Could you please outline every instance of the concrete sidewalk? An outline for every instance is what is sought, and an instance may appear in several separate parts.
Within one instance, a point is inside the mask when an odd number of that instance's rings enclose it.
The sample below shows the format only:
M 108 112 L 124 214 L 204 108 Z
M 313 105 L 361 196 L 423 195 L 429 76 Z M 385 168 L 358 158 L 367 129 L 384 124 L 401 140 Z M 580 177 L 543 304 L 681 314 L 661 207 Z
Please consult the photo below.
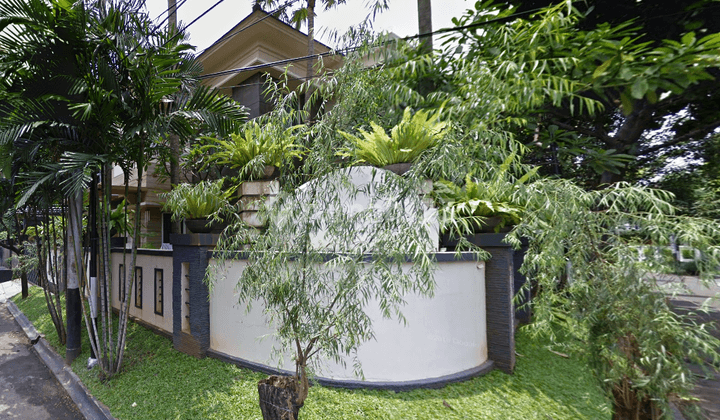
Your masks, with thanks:
M 14 280 L 9 282 L 0 283 L 0 304 L 6 303 L 10 298 L 20 293 L 21 289 L 20 280 Z

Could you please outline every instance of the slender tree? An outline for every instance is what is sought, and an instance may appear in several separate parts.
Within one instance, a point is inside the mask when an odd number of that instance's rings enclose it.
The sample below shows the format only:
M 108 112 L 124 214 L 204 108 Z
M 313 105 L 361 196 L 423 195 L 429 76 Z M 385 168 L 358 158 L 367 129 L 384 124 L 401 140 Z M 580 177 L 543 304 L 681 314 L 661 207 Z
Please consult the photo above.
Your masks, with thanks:
M 421 44 L 421 50 L 428 53 L 433 51 L 433 41 L 431 35 L 422 37 L 423 35 L 432 33 L 432 9 L 431 0 L 417 0 L 418 20 L 418 26 Z
M 303 6 L 298 8 L 290 15 L 289 20 L 299 29 L 303 23 L 307 26 L 308 41 L 307 48 L 306 76 L 309 87 L 315 75 L 315 71 L 314 67 L 317 62 L 315 56 L 315 20 L 316 0 L 304 0 Z M 378 12 L 387 9 L 389 0 L 372 0 L 366 3 L 373 16 Z M 323 10 L 328 10 L 334 8 L 347 2 L 347 0 L 320 0 L 320 5 Z M 255 0 L 255 5 L 259 6 L 266 5 L 269 7 L 274 7 L 280 4 L 281 0 Z M 312 108 L 312 89 L 308 88 L 306 92 L 306 100 Z M 296 1 L 289 1 L 280 6 L 284 9 Z
M 68 237 L 73 245 L 67 254 L 73 286 L 77 278 L 76 303 L 83 304 L 91 289 L 84 275 L 84 252 L 80 247 L 82 213 L 77 210 L 92 178 L 99 173 L 105 176 L 103 202 L 98 220 L 103 254 L 99 276 L 101 313 L 100 326 L 85 315 L 92 346 L 104 373 L 109 377 L 121 370 L 125 344 L 129 299 L 123 299 L 115 340 L 110 294 L 111 286 L 107 212 L 109 208 L 110 186 L 108 173 L 113 163 L 124 169 L 127 190 L 128 177 L 133 169 L 137 169 L 139 189 L 145 167 L 161 148 L 155 141 L 169 131 L 185 136 L 191 136 L 199 126 L 207 125 L 217 132 L 232 130 L 236 121 L 245 115 L 243 108 L 227 97 L 199 86 L 195 78 L 199 72 L 198 64 L 186 53 L 191 47 L 180 42 L 181 38 L 158 30 L 142 10 L 142 1 L 97 2 L 86 7 L 84 3 L 47 3 L 39 0 L 30 3 L 16 2 L 0 5 L 1 14 L 8 17 L 0 28 L 6 36 L 1 37 L 3 58 L 0 65 L 5 76 L 3 93 L 8 99 L 0 107 L 4 117 L 0 127 L 0 145 L 9 146 L 26 145 L 25 161 L 32 165 L 37 174 L 26 188 L 17 205 L 22 206 L 44 186 L 56 188 L 70 198 L 69 208 L 73 210 Z M 139 217 L 136 220 L 134 247 L 129 271 L 133 274 L 139 233 Z M 68 336 L 68 356 L 79 352 L 79 336 L 75 347 Z M 168 110 L 160 105 L 171 95 L 174 99 Z M 126 276 L 126 290 L 130 290 L 134 276 Z M 39 153 L 45 158 L 40 166 L 33 158 Z

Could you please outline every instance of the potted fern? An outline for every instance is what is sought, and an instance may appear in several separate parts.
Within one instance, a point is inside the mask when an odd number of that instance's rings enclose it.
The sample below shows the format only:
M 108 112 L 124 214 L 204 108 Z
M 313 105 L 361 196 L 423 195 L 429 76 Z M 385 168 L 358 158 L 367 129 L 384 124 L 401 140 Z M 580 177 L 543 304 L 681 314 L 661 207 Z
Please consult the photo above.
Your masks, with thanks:
M 508 232 L 512 227 L 520 222 L 523 210 L 522 206 L 506 201 L 496 201 L 492 198 L 487 196 L 486 191 L 482 182 L 477 182 L 468 176 L 463 188 L 449 181 L 441 180 L 434 183 L 434 192 L 436 199 L 440 204 L 441 231 L 457 233 L 475 233 Z
M 134 225 L 132 222 L 135 212 L 132 208 L 126 208 L 127 206 L 126 200 L 123 199 L 114 209 L 109 211 L 108 228 L 111 238 L 111 246 L 118 247 L 124 247 L 128 239 L 126 235 L 133 236 Z M 118 234 L 122 236 L 114 237 Z
M 433 193 L 439 209 L 440 230 L 451 238 L 466 236 L 479 233 L 497 233 L 510 231 L 512 227 L 520 223 L 524 213 L 523 186 L 537 173 L 537 168 L 530 169 L 522 177 L 517 178 L 509 174 L 510 167 L 517 157 L 512 153 L 492 174 L 476 178 L 467 173 L 463 187 L 445 180 L 435 182 Z
M 185 219 L 186 226 L 192 233 L 210 233 L 219 232 L 223 226 L 223 214 L 230 206 L 229 200 L 235 190 L 235 186 L 228 189 L 223 187 L 224 179 L 213 181 L 203 181 L 194 185 L 185 183 L 178 185 L 171 192 L 160 194 L 166 201 L 162 209 L 171 212 L 173 221 Z
M 421 110 L 413 114 L 408 106 L 404 111 L 402 120 L 390 130 L 389 136 L 384 128 L 371 121 L 372 132 L 359 129 L 360 137 L 340 130 L 339 134 L 352 144 L 339 155 L 353 158 L 355 164 L 366 164 L 390 170 L 400 175 L 409 170 L 410 166 L 419 159 L 423 152 L 435 146 L 445 136 L 447 123 L 438 121 L 441 111 L 431 114 L 430 111 Z
M 250 121 L 245 124 L 242 132 L 231 134 L 229 139 L 207 138 L 211 143 L 201 147 L 201 151 L 209 156 L 205 165 L 214 164 L 220 165 L 237 171 L 237 181 L 267 180 L 276 178 L 279 174 L 281 169 L 293 159 L 301 155 L 301 148 L 294 141 L 294 133 L 299 126 L 284 128 L 272 123 L 261 125 L 255 121 Z

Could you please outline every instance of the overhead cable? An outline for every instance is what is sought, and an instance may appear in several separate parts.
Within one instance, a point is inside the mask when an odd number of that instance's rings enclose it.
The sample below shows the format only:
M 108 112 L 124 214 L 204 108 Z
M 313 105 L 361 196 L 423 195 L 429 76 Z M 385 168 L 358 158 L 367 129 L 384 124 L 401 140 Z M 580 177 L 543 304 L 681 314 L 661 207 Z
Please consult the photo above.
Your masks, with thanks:
M 289 64 L 300 61 L 305 61 L 318 58 L 336 55 L 340 55 L 358 50 L 360 47 L 350 47 L 340 50 L 335 50 L 317 54 L 285 59 L 267 63 L 210 73 L 199 76 L 198 79 L 207 79 L 231 74 L 257 70 L 265 68 Z M 379 45 L 384 46 L 396 42 L 400 40 L 404 41 L 457 31 L 477 28 L 488 24 L 502 22 L 522 16 L 530 14 L 543 9 L 539 8 L 503 17 L 451 28 L 443 28 L 429 33 L 413 35 L 395 40 L 385 41 Z
M 216 41 L 213 45 L 225 40 L 231 38 L 240 33 L 261 22 L 277 13 L 298 1 L 299 0 L 288 0 L 286 3 L 280 6 L 276 9 L 270 12 L 266 12 L 265 11 L 266 15 L 259 19 L 242 28 L 237 31 L 225 35 Z M 211 46 L 201 52 L 199 55 L 201 55 L 211 48 Z

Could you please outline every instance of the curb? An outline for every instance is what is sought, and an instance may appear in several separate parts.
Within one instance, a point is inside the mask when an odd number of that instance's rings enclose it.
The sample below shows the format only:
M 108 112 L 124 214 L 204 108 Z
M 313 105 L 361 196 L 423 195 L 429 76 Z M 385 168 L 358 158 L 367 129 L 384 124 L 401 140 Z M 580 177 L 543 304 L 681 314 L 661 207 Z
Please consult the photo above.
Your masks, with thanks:
M 39 333 L 28 319 L 12 301 L 8 300 L 7 307 L 32 343 L 36 343 L 31 348 L 48 368 L 73 401 L 86 420 L 115 420 L 108 408 L 92 396 L 79 378 L 65 362 Z

